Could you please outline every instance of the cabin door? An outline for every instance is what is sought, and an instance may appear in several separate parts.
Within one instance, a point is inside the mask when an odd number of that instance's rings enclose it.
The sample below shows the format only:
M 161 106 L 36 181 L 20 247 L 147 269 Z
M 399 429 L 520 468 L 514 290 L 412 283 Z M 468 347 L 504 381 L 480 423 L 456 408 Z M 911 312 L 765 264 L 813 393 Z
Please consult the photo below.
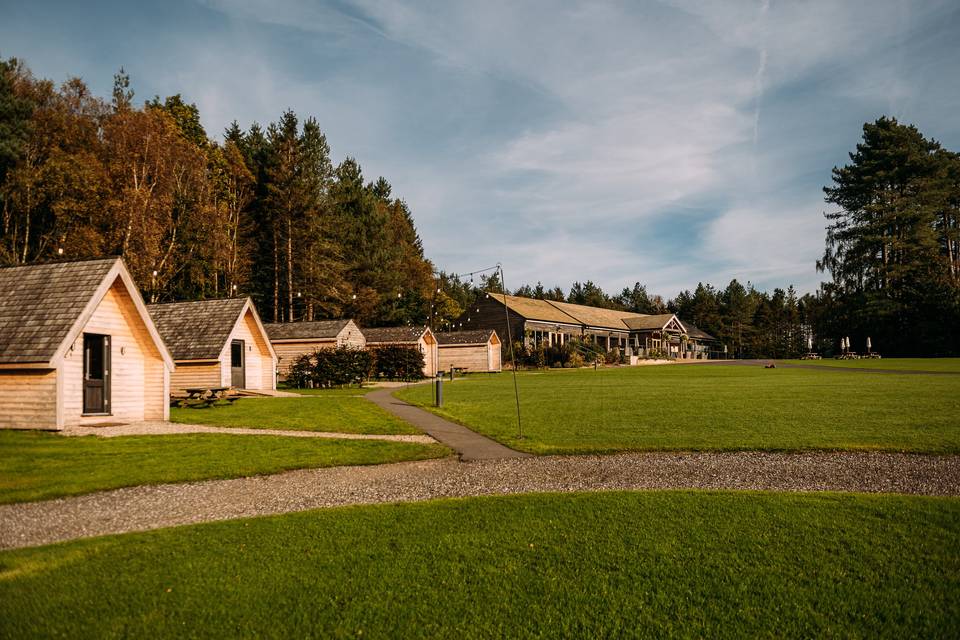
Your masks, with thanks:
M 245 387 L 245 368 L 244 364 L 245 350 L 245 344 L 243 340 L 233 340 L 231 343 L 231 386 L 241 389 Z
M 111 379 L 110 370 L 110 336 L 94 334 L 83 334 L 83 413 L 90 414 L 101 414 L 110 412 Z

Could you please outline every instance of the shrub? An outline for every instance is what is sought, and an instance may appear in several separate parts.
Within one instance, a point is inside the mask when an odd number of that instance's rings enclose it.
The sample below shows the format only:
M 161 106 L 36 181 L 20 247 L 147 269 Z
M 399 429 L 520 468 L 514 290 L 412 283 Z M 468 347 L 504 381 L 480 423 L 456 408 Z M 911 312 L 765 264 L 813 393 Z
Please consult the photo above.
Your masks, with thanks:
M 368 379 L 373 367 L 373 356 L 369 351 L 343 346 L 332 349 L 321 349 L 309 354 L 305 354 L 296 359 L 291 366 L 287 379 L 290 384 L 299 387 L 312 387 L 327 388 L 355 384 L 361 384 Z
M 423 372 L 425 361 L 424 355 L 418 348 L 398 345 L 379 347 L 373 350 L 375 364 L 374 369 L 377 376 L 394 380 L 418 380 L 424 377 Z
M 546 360 L 551 367 L 562 368 L 567 367 L 574 352 L 573 348 L 569 342 L 561 345 L 557 345 L 550 347 L 546 350 Z
M 624 360 L 620 349 L 616 347 L 605 353 L 603 357 L 606 364 L 623 364 Z
M 313 354 L 308 353 L 297 357 L 291 365 L 287 374 L 286 379 L 287 384 L 297 388 L 304 388 L 313 386 Z

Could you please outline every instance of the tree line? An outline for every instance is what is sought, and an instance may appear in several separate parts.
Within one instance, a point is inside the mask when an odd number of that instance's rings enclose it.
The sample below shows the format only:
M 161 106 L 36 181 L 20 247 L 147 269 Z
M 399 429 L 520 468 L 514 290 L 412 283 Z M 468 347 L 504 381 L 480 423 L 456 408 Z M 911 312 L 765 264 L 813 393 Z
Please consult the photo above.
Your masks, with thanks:
M 352 316 L 362 325 L 423 324 L 447 330 L 479 294 L 504 289 L 496 275 L 482 274 L 476 282 L 440 272 L 426 258 L 409 208 L 383 177 L 368 182 L 354 157 L 334 165 L 326 138 L 314 118 L 301 119 L 290 109 L 268 126 L 229 124 L 219 143 L 205 132 L 197 106 L 176 95 L 135 105 L 129 77 L 120 69 L 109 101 L 93 95 L 83 81 L 75 77 L 60 85 L 34 77 L 21 60 L 0 60 L 0 264 L 22 264 L 47 260 L 123 256 L 149 302 L 252 295 L 265 320 L 276 322 Z M 765 292 L 734 280 L 722 288 L 703 283 L 672 298 L 649 294 L 642 283 L 610 295 L 591 281 L 575 282 L 568 291 L 536 285 L 521 285 L 513 294 L 652 314 L 673 312 L 711 334 L 733 354 L 745 357 L 790 357 L 812 349 L 830 356 L 846 336 L 861 352 L 869 335 L 879 351 L 891 355 L 960 354 L 960 339 L 952 329 L 960 325 L 960 157 L 910 126 L 885 117 L 863 126 L 863 138 L 845 166 L 833 168 L 832 184 L 823 187 L 827 204 L 825 251 L 815 268 L 830 276 L 816 292 L 800 296 L 790 287 Z
M 824 254 L 815 267 L 831 276 L 817 291 L 799 297 L 792 286 L 767 293 L 733 279 L 724 289 L 700 282 L 694 291 L 684 290 L 671 299 L 649 294 L 641 283 L 611 295 L 592 282 L 574 282 L 566 296 L 561 288 L 525 285 L 512 292 L 516 295 L 575 303 L 646 314 L 673 313 L 712 335 L 736 357 L 795 357 L 811 350 L 830 356 L 840 351 L 840 338 L 849 338 L 854 351 L 865 352 L 868 336 L 874 349 L 889 355 L 958 355 L 960 346 L 956 328 L 960 326 L 960 155 L 923 136 L 914 126 L 901 124 L 895 119 L 884 117 L 863 126 L 863 140 L 850 155 L 850 164 L 832 169 L 833 183 L 824 187 L 825 201 L 836 208 L 824 213 L 827 222 Z
M 368 325 L 420 322 L 428 315 L 433 266 L 425 257 L 408 205 L 394 195 L 386 178 L 365 182 L 359 162 L 349 157 L 334 166 L 325 136 L 314 118 L 301 121 L 292 110 L 265 127 L 255 124 L 244 130 L 235 121 L 224 131 L 222 144 L 210 138 L 202 125 L 198 108 L 176 95 L 135 105 L 128 74 L 118 72 L 110 101 L 94 96 L 83 81 L 75 77 L 60 85 L 34 77 L 21 60 L 0 60 L 0 264 L 15 265 L 47 260 L 123 256 L 148 302 L 251 295 L 267 321 L 307 320 L 348 315 Z

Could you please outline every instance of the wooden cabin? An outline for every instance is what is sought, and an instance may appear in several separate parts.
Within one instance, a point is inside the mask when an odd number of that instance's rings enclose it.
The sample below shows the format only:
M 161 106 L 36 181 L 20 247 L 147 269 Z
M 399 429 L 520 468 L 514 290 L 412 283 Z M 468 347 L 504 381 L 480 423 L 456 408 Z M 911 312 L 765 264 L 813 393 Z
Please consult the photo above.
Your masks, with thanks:
M 452 368 L 462 369 L 467 372 L 501 372 L 501 342 L 495 330 L 489 329 L 448 332 L 440 332 L 435 334 L 438 345 L 438 366 L 440 371 L 446 371 Z
M 265 326 L 271 342 L 279 358 L 279 375 L 285 379 L 291 365 L 302 355 L 312 353 L 319 349 L 347 346 L 362 350 L 366 345 L 365 336 L 353 320 L 327 320 L 321 321 L 282 323 L 270 323 Z
M 59 430 L 70 426 L 169 419 L 169 378 L 175 365 L 122 259 L 110 259 L 0 268 L 0 428 Z
M 149 305 L 148 309 L 160 334 L 170 350 L 176 366 L 171 378 L 171 389 L 179 391 L 191 388 L 229 387 L 248 390 L 274 390 L 276 386 L 276 371 L 277 357 L 264 327 L 250 298 L 224 299 Z
M 664 354 L 671 358 L 687 359 L 708 357 L 710 345 L 716 342 L 712 336 L 682 321 L 673 314 L 648 315 L 563 302 L 535 299 L 489 292 L 478 298 L 454 324 L 458 330 L 488 329 L 496 331 L 500 337 L 509 336 L 529 347 L 561 345 L 572 339 L 594 344 L 604 351 L 619 349 L 624 355 L 646 357 Z
M 436 338 L 432 331 L 426 327 L 400 326 L 362 329 L 367 347 L 374 348 L 382 346 L 408 346 L 418 348 L 424 355 L 424 376 L 429 377 L 435 376 L 438 370 L 438 347 Z

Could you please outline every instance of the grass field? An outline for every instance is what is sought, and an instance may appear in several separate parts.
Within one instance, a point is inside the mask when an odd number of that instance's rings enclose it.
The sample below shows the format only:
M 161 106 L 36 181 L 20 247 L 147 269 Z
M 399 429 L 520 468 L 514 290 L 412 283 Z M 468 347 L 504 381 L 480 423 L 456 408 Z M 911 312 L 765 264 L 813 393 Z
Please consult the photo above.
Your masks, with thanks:
M 290 393 L 296 393 L 302 395 L 325 397 L 354 397 L 366 395 L 368 393 L 376 389 L 367 385 L 366 387 L 351 387 L 324 389 L 314 389 L 283 387 L 278 387 L 278 390 Z
M 510 373 L 472 377 L 444 386 L 444 408 L 433 410 L 430 385 L 401 390 L 398 395 L 518 449 L 536 453 L 582 453 L 627 450 L 721 450 L 744 449 L 779 450 L 830 449 L 955 453 L 960 451 L 960 376 L 876 374 L 781 368 L 769 370 L 759 366 L 674 365 L 670 366 L 523 372 L 518 375 L 524 438 L 518 439 L 513 384 Z
M 47 433 L 7 431 L 0 430 L 0 504 L 44 499 L 136 485 L 237 477 L 280 472 L 291 469 L 392 462 L 444 456 L 450 451 L 441 446 L 366 440 L 342 440 L 243 435 L 202 434 L 101 438 L 92 436 L 66 437 Z
M 845 360 L 837 360 L 828 358 L 819 360 L 784 360 L 785 363 L 857 369 L 863 369 L 872 368 L 877 369 L 950 372 L 960 373 L 960 358 L 897 358 L 875 359 Z
M 179 528 L 0 553 L 0 637 L 372 637 L 869 637 L 958 637 L 960 629 L 960 500 L 880 496 L 675 492 L 519 496 L 329 510 Z
M 412 426 L 392 416 L 364 398 L 366 390 L 356 389 L 338 389 L 311 392 L 302 398 L 255 398 L 238 400 L 231 406 L 226 405 L 201 408 L 171 408 L 170 418 L 173 422 L 231 427 L 320 431 L 344 433 L 383 434 L 417 434 L 421 432 Z

